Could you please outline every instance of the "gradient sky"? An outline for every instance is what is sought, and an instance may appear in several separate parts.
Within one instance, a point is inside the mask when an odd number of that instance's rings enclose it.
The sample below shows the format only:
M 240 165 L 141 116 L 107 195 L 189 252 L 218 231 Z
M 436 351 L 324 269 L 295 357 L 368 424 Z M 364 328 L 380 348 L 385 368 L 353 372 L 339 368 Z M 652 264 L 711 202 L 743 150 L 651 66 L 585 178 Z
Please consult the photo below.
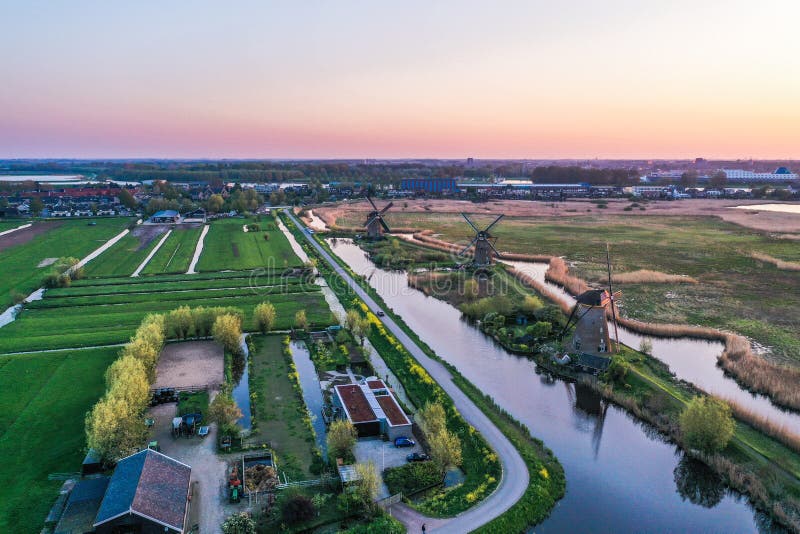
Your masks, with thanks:
M 401 1 L 160 1 L 0 0 L 0 157 L 228 157 L 232 158 L 491 157 L 565 158 L 696 157 L 800 158 L 800 2 L 739 0 L 655 1 Z

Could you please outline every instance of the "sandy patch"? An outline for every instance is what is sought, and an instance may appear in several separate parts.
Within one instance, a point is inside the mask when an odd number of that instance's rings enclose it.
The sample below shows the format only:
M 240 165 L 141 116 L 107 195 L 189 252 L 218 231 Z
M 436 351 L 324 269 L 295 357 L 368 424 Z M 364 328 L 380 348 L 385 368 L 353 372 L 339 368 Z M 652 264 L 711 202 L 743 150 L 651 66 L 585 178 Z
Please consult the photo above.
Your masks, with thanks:
M 224 378 L 224 357 L 222 348 L 213 341 L 190 341 L 167 344 L 162 351 L 157 368 L 157 378 L 154 388 L 169 387 L 181 388 L 209 386 L 213 389 L 218 389 Z
M 55 257 L 51 257 L 49 258 L 45 258 L 36 266 L 39 268 L 45 267 L 51 265 L 56 262 L 59 259 Z

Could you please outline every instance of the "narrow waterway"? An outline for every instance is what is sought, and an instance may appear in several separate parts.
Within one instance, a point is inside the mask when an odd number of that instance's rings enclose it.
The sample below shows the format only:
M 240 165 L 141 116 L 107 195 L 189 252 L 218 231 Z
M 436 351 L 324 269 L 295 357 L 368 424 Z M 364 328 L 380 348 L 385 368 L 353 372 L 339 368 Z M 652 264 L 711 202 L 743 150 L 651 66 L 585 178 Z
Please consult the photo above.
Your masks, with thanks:
M 641 335 L 620 326 L 619 331 L 619 339 L 621 343 L 635 349 L 639 348 L 643 339 L 648 339 L 652 345 L 651 355 L 668 365 L 677 377 L 690 382 L 705 391 L 736 402 L 782 426 L 800 433 L 800 414 L 785 410 L 773 404 L 767 396 L 754 394 L 743 388 L 717 365 L 717 359 L 724 349 L 724 345 L 720 342 L 686 338 L 661 338 Z M 534 263 L 514 261 L 504 261 L 509 265 L 546 284 L 559 295 L 560 299 L 573 306 L 576 300 L 560 287 L 545 281 L 545 275 L 548 265 L 543 263 Z
M 535 532 L 769 532 L 769 519 L 752 509 L 744 498 L 725 489 L 724 485 L 701 464 L 685 460 L 681 452 L 652 429 L 582 388 L 537 373 L 533 361 L 509 353 L 460 317 L 460 312 L 452 306 L 408 287 L 406 273 L 379 270 L 350 240 L 339 239 L 330 246 L 356 273 L 368 276 L 372 287 L 440 357 L 457 367 L 462 374 L 513 416 L 529 427 L 532 433 L 554 451 L 566 471 L 567 493 L 544 523 L 536 528 Z
M 243 366 L 242 373 L 237 382 L 232 392 L 232 397 L 242 412 L 242 416 L 237 422 L 242 429 L 247 430 L 251 429 L 252 425 L 252 421 L 251 404 L 249 388 L 249 348 L 245 340 L 246 334 L 241 335 L 240 344 L 243 355 Z
M 290 347 L 292 355 L 298 374 L 304 401 L 310 416 L 315 433 L 317 445 L 320 449 L 323 458 L 327 458 L 326 427 L 321 415 L 324 402 L 322 393 L 316 371 L 306 344 L 301 341 L 292 341 Z

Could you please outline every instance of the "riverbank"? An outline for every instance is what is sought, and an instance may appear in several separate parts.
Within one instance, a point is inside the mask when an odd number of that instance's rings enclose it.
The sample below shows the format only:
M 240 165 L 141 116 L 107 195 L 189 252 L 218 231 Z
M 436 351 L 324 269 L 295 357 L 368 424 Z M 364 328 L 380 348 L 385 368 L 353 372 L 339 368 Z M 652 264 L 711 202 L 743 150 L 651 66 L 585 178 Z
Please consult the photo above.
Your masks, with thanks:
M 527 474 L 522 493 L 510 500 L 506 497 L 507 491 L 501 495 L 499 490 L 491 495 L 480 505 L 470 508 L 469 512 L 460 515 L 457 524 L 470 525 L 465 520 L 478 521 L 473 525 L 480 525 L 494 516 L 496 521 L 503 521 L 503 525 L 490 523 L 485 527 L 497 531 L 505 531 L 504 526 L 515 525 L 512 529 L 518 531 L 536 523 L 549 514 L 554 503 L 564 495 L 564 482 L 563 471 L 551 453 L 530 448 L 522 451 L 523 469 Z M 433 358 L 440 362 L 433 352 L 418 340 L 397 315 L 384 305 L 382 309 L 386 310 L 388 315 L 385 321 L 398 326 L 406 339 L 424 352 L 414 356 L 398 353 L 395 358 L 385 358 L 390 368 L 403 383 L 407 392 L 412 396 L 412 384 L 422 400 L 436 389 L 435 383 L 426 383 L 422 381 L 425 371 L 418 366 L 414 367 L 414 360 Z M 516 424 L 511 417 L 488 406 L 481 406 L 483 415 L 504 422 L 500 429 L 505 437 L 521 448 L 523 441 L 509 429 Z M 352 302 L 354 294 L 345 283 L 331 278 L 328 283 L 336 292 L 342 292 L 343 302 Z M 382 302 L 379 296 L 358 277 L 351 276 L 373 301 Z M 373 328 L 373 344 L 385 342 L 399 352 L 403 345 L 379 338 L 380 332 Z M 461 507 L 464 503 L 471 505 L 480 499 L 473 494 L 471 504 L 466 502 L 473 490 L 465 483 L 460 491 L 464 492 Z M 517 470 L 503 468 L 503 482 L 507 484 L 506 479 L 520 475 Z M 353 274 L 335 255 L 328 254 L 337 263 L 338 267 Z M 499 498 L 498 505 L 484 510 L 486 504 Z M 487 478 L 482 490 L 487 495 L 491 490 Z M 457 391 L 463 394 L 455 378 L 450 378 L 456 386 L 456 391 L 451 390 L 451 395 Z M 291 224 L 294 234 L 302 238 L 302 233 Z M 529 497 L 534 493 L 537 497 L 532 504 Z M 327 248 L 324 242 L 316 241 L 318 246 Z M 537 507 L 536 513 L 530 510 L 530 506 Z M 454 528 L 455 524 L 450 523 L 448 528 Z M 338 275 L 331 270 L 330 276 Z M 541 474 L 543 468 L 548 476 Z M 460 494 L 451 492 L 455 497 Z M 376 346 L 382 353 L 382 347 Z M 518 432 L 523 427 L 517 426 Z M 472 434 L 476 439 L 479 434 Z

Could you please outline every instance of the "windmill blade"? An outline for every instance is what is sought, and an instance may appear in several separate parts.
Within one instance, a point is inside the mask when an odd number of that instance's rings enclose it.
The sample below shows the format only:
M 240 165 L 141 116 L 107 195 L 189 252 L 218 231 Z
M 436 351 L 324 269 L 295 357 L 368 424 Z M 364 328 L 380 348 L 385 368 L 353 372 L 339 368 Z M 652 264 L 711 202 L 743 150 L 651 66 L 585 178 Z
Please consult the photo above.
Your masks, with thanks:
M 608 290 L 610 299 L 612 315 L 615 333 L 615 337 L 617 352 L 619 352 L 619 345 L 620 347 L 619 339 L 617 318 L 616 309 L 616 305 L 614 299 L 614 294 L 612 284 L 612 275 L 610 257 L 610 248 L 608 242 L 606 252 L 609 290 Z
M 466 221 L 473 229 L 476 233 L 480 233 L 480 231 L 472 222 L 465 213 L 462 212 L 461 214 L 462 216 Z
M 492 243 L 491 241 L 487 240 L 486 239 L 486 243 L 489 244 L 489 245 L 494 252 L 497 258 L 498 256 L 498 259 L 501 255 L 499 252 Z
M 489 226 L 487 226 L 485 230 L 483 231 L 488 233 L 490 229 L 491 228 L 504 217 L 504 214 L 500 214 Z
M 378 209 L 374 202 L 373 201 L 370 196 L 366 196 L 367 199 L 372 206 L 375 211 L 378 211 Z
M 378 215 L 374 215 L 370 218 L 369 218 L 365 224 L 365 227 L 369 227 L 375 220 L 379 218 Z
M 381 225 L 387 233 L 390 232 L 391 232 L 389 227 L 385 222 L 383 218 L 379 216 L 377 216 L 378 219 Z
M 476 237 L 461 251 L 458 254 L 458 256 L 462 256 L 477 242 L 478 238 Z
M 573 307 L 567 321 L 558 336 L 558 339 L 562 339 L 568 329 L 571 325 L 571 322 L 577 311 L 578 307 L 577 302 Z
M 393 202 L 390 202 L 390 203 L 381 210 L 380 210 L 379 214 L 382 215 L 388 211 L 393 205 Z

